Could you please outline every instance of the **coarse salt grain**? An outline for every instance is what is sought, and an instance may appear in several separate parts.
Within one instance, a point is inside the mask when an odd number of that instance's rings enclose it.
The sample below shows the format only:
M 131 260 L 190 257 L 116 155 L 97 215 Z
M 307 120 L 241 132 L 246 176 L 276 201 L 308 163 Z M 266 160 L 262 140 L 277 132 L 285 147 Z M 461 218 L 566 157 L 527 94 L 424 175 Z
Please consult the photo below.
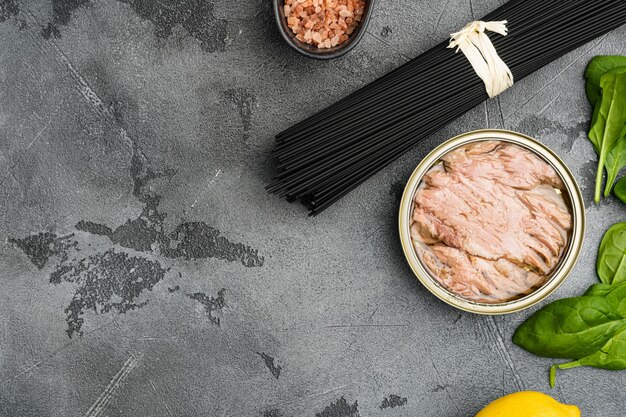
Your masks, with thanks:
M 344 43 L 355 30 L 358 25 L 362 20 L 366 5 L 365 0 L 284 0 L 284 12 L 289 27 L 299 41 L 322 48 L 330 48 Z

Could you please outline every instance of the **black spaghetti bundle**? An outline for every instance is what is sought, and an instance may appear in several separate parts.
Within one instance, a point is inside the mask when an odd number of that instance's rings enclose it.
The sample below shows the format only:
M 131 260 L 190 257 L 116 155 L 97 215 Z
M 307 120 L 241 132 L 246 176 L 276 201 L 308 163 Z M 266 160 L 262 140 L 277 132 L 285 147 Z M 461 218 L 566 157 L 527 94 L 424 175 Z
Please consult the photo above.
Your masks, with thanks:
M 394 160 L 427 137 L 488 98 L 484 85 L 462 53 L 449 48 L 446 41 L 325 109 L 278 134 L 274 155 L 277 161 L 277 176 L 266 190 L 292 201 L 300 200 L 310 211 L 310 215 L 317 215 Z M 480 20 L 487 21 L 508 20 L 509 35 L 490 34 L 490 38 L 498 54 L 510 69 L 516 82 L 554 60 L 596 38 L 626 23 L 626 0 L 512 0 Z

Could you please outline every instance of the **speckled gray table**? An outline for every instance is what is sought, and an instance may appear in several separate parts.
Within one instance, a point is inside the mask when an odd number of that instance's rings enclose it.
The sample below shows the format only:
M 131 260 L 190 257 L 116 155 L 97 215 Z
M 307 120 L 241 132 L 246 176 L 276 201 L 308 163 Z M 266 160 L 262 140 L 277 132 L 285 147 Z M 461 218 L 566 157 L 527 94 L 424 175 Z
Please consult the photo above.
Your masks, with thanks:
M 522 389 L 542 390 L 581 406 L 585 417 L 624 417 L 626 373 L 582 369 L 561 373 L 557 389 L 550 391 L 546 380 L 549 360 L 533 357 L 510 343 L 513 330 L 531 311 L 500 317 L 482 317 L 458 312 L 435 299 L 414 279 L 404 261 L 396 234 L 396 213 L 402 186 L 418 160 L 438 142 L 467 130 L 500 126 L 533 135 L 557 151 L 572 169 L 585 193 L 589 227 L 581 262 L 554 297 L 578 294 L 594 281 L 595 250 L 605 228 L 626 216 L 626 207 L 611 198 L 598 207 L 590 203 L 596 157 L 584 134 L 589 114 L 581 78 L 588 59 L 597 53 L 626 54 L 624 27 L 560 59 L 449 126 L 317 218 L 308 218 L 303 208 L 265 194 L 273 169 L 269 153 L 276 133 L 397 66 L 445 38 L 447 34 L 499 5 L 498 0 L 379 0 L 366 37 L 351 54 L 330 62 L 315 62 L 297 55 L 279 39 L 267 0 L 214 1 L 202 0 L 0 0 L 0 416 L 21 416 L 410 416 L 467 417 L 496 396 Z

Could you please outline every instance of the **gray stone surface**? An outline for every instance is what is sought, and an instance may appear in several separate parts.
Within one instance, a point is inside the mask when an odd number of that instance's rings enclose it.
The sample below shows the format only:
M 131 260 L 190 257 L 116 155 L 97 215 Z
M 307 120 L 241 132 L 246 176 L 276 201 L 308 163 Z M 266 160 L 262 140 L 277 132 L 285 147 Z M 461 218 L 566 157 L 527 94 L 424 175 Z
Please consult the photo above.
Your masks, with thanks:
M 588 58 L 599 53 L 626 54 L 625 27 L 569 54 L 451 124 L 317 218 L 308 218 L 303 208 L 267 195 L 263 188 L 273 175 L 270 151 L 276 133 L 429 48 L 472 18 L 495 8 L 501 0 L 379 1 L 366 36 L 353 52 L 332 62 L 316 62 L 297 55 L 281 41 L 273 24 L 269 1 L 0 0 L 0 241 L 0 415 L 5 416 L 389 416 L 469 416 L 499 395 L 523 389 L 542 390 L 581 407 L 585 417 L 624 417 L 626 373 L 581 369 L 561 373 L 555 391 L 546 384 L 549 360 L 532 356 L 510 343 L 512 332 L 532 311 L 498 317 L 483 317 L 459 312 L 438 301 L 417 283 L 404 261 L 395 231 L 400 189 L 415 165 L 435 144 L 455 134 L 476 128 L 503 127 L 533 135 L 557 151 L 573 170 L 586 196 L 588 225 L 582 260 L 553 298 L 579 294 L 594 281 L 595 251 L 604 230 L 624 217 L 626 207 L 611 197 L 598 206 L 591 203 L 595 155 L 584 134 L 590 113 L 580 80 Z

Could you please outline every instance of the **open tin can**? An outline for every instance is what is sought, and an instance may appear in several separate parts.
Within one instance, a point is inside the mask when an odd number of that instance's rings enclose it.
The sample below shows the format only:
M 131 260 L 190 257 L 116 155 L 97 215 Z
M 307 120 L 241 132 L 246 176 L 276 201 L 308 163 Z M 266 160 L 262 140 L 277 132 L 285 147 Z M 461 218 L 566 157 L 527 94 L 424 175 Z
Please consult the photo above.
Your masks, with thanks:
M 406 258 L 415 275 L 430 292 L 448 304 L 462 310 L 479 314 L 496 315 L 517 312 L 537 304 L 556 290 L 568 276 L 579 257 L 583 243 L 585 224 L 584 204 L 580 190 L 571 172 L 560 158 L 551 150 L 534 139 L 516 132 L 501 130 L 480 130 L 463 134 L 448 140 L 433 150 L 422 160 L 409 178 L 402 197 L 399 214 L 399 230 L 402 247 Z M 418 255 L 414 247 L 410 231 L 415 194 L 424 176 L 432 167 L 441 162 L 442 157 L 453 150 L 477 141 L 493 141 L 506 142 L 517 145 L 533 153 L 551 166 L 561 178 L 564 185 L 563 197 L 569 206 L 572 219 L 572 224 L 568 241 L 559 262 L 542 285 L 531 293 L 515 300 L 492 304 L 471 301 L 453 293 L 447 289 L 431 274 Z

